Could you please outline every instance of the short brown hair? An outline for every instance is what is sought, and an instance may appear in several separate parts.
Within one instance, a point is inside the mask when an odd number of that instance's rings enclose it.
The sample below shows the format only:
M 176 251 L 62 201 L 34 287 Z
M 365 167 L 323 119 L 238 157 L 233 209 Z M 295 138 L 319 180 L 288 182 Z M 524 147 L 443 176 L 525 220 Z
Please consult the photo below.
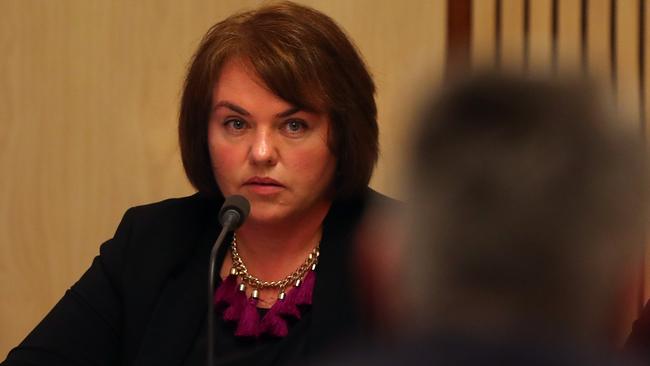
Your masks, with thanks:
M 378 128 L 376 120 L 375 87 L 372 79 L 355 47 L 331 18 L 311 8 L 288 2 L 281 2 L 231 16 L 213 26 L 204 37 L 191 62 L 184 85 L 179 118 L 179 138 L 183 164 L 189 180 L 198 191 L 211 195 L 221 196 L 213 174 L 207 140 L 207 125 L 210 117 L 212 93 L 225 61 L 234 58 L 245 59 L 274 94 L 299 108 L 327 113 L 330 118 L 332 132 L 328 144 L 338 163 L 333 187 L 337 197 L 348 197 L 360 193 L 368 184 L 378 156 Z

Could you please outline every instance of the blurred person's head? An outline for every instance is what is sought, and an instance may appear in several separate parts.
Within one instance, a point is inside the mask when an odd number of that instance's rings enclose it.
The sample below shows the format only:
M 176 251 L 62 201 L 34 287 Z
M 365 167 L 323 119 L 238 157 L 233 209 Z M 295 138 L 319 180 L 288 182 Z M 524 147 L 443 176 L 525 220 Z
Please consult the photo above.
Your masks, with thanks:
M 411 276 L 408 283 L 417 322 L 497 337 L 499 332 L 546 332 L 573 337 L 598 338 L 603 336 L 617 292 L 630 274 L 630 265 L 641 252 L 645 219 L 645 169 L 641 152 L 641 138 L 624 130 L 623 125 L 603 108 L 594 92 L 581 83 L 537 81 L 506 77 L 485 76 L 454 86 L 428 105 L 417 132 L 412 161 L 412 237 L 405 255 Z

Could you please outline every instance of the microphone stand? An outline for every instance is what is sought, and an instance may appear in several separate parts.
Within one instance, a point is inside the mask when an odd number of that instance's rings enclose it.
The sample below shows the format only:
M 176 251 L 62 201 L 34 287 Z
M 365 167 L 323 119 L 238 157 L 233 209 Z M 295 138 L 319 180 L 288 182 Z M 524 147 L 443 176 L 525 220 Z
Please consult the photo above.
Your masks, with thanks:
M 221 231 L 212 248 L 210 256 L 209 269 L 208 292 L 207 334 L 207 366 L 214 366 L 214 304 L 213 302 L 214 286 L 216 271 L 215 264 L 217 254 L 227 233 L 235 229 L 241 218 L 238 212 L 229 210 L 225 214 L 225 218 L 223 221 Z

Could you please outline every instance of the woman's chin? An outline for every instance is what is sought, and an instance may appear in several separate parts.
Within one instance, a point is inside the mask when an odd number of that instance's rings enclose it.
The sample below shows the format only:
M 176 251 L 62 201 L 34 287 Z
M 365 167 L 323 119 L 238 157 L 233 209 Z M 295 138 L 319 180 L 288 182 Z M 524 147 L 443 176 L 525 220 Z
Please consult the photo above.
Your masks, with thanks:
M 251 211 L 247 221 L 254 222 L 258 224 L 272 223 L 276 223 L 286 219 L 290 217 L 290 211 L 286 207 L 282 207 L 275 205 L 258 205 L 252 204 Z M 271 206 L 269 207 L 263 207 L 265 206 Z
M 307 218 L 312 215 L 321 216 L 324 209 L 325 213 L 329 207 L 329 204 L 320 204 L 326 202 L 306 203 L 302 201 L 289 199 L 263 200 L 253 196 L 249 198 L 251 209 L 247 222 L 258 224 L 282 224 L 290 220 L 296 221 Z

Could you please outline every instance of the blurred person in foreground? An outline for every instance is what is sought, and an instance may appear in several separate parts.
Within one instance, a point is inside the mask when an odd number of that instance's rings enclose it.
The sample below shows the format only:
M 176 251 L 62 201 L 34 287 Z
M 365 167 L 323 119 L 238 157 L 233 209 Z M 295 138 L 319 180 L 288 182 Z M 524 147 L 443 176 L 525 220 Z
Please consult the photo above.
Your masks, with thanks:
M 376 307 L 377 319 L 388 324 L 399 337 L 398 343 L 346 359 L 350 364 L 503 365 L 627 365 L 611 347 L 611 323 L 624 310 L 619 297 L 634 274 L 642 251 L 644 225 L 646 221 L 646 172 L 639 134 L 630 132 L 600 105 L 597 96 L 582 83 L 526 80 L 504 76 L 485 76 L 461 83 L 430 102 L 415 135 L 409 205 L 406 221 L 407 240 L 391 251 L 369 245 L 367 239 L 381 240 L 371 233 L 361 245 L 361 255 L 367 262 L 363 279 Z

